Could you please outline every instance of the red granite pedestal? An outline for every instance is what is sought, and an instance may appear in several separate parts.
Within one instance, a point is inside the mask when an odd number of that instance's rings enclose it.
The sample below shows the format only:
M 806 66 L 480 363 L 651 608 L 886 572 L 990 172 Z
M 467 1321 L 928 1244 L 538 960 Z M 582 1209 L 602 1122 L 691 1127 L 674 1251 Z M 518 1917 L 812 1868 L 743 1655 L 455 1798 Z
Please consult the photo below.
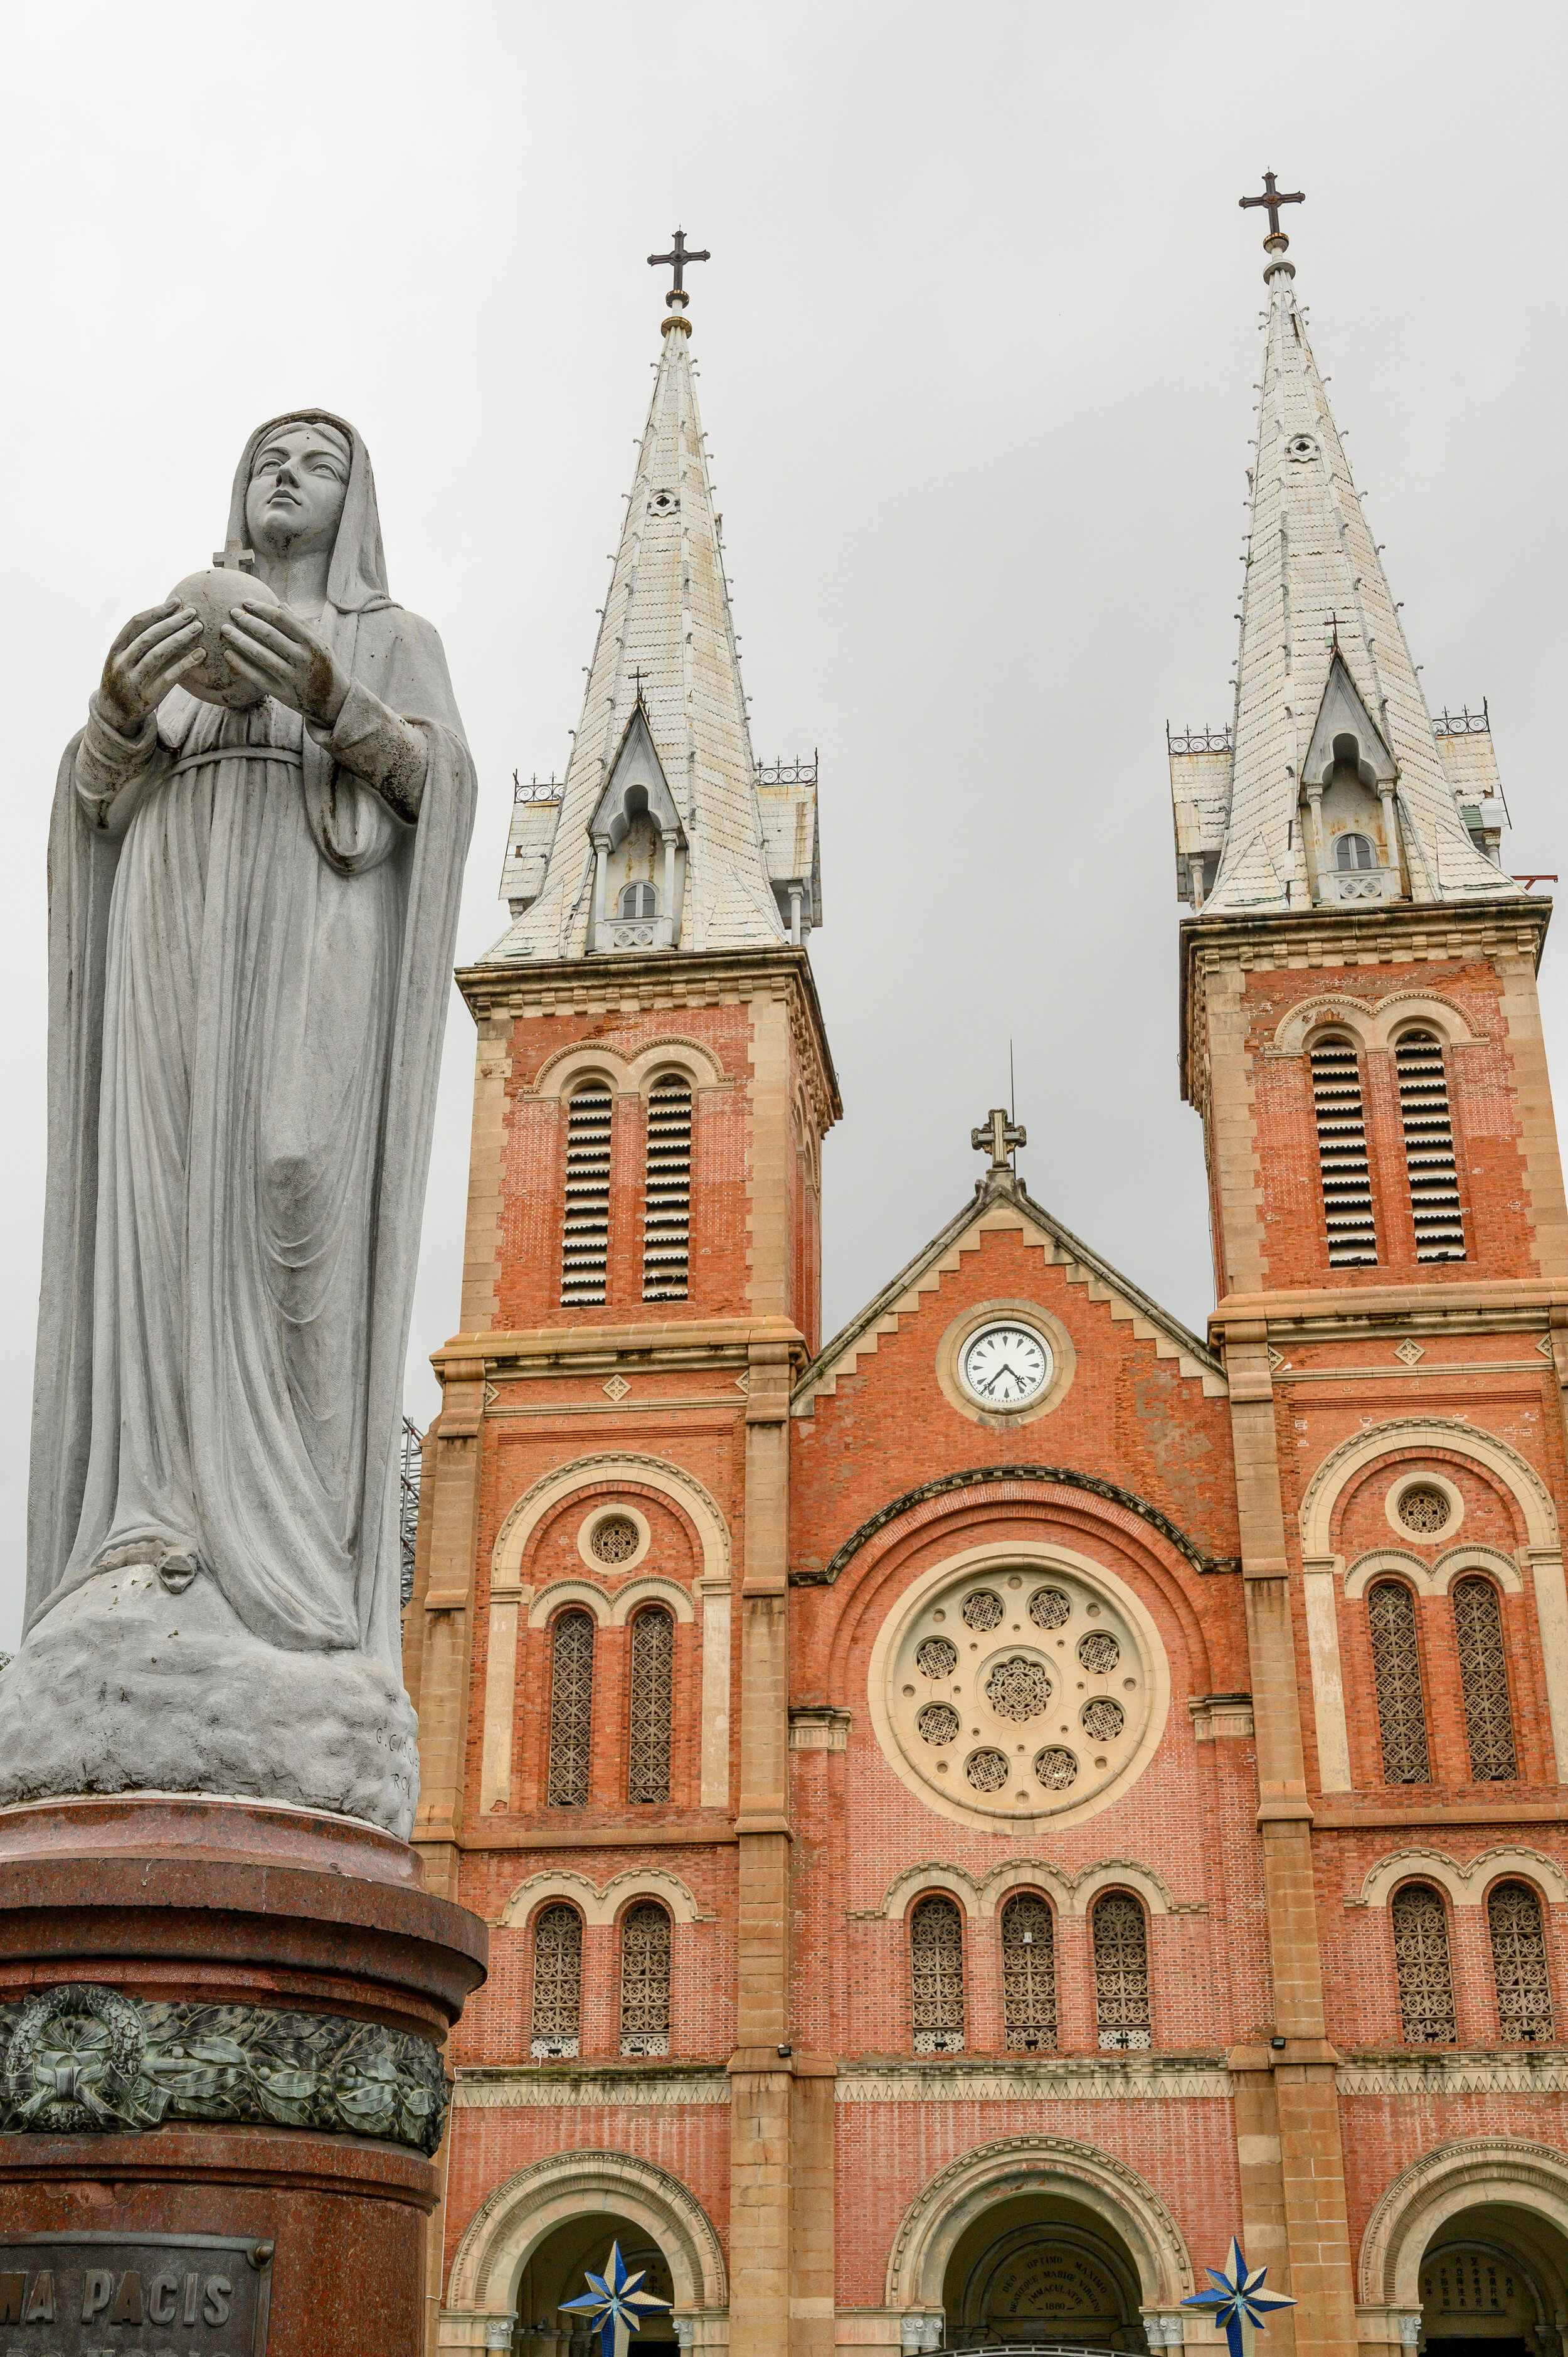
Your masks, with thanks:
M 484 1975 L 489 1934 L 478 1918 L 423 1890 L 419 1859 L 406 1845 L 365 1824 L 306 1810 L 199 1797 L 134 1795 L 40 1803 L 0 1812 L 0 2348 L 47 2343 L 51 2357 L 133 2349 L 166 2357 L 414 2357 L 421 2345 L 424 2223 L 438 2190 L 427 2152 L 439 2126 L 439 2077 L 431 2058 Z

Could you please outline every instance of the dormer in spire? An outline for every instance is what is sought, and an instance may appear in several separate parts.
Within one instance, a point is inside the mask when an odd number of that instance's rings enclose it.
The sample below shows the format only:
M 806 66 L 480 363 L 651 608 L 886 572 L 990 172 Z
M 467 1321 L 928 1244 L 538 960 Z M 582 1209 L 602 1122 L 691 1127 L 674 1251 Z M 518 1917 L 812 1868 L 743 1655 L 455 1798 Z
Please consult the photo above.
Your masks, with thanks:
M 1233 720 L 1230 730 L 1170 740 L 1180 890 L 1205 915 L 1291 913 L 1352 901 L 1465 901 L 1513 897 L 1519 888 L 1489 854 L 1495 849 L 1465 805 L 1477 800 L 1450 774 L 1307 337 L 1276 211 L 1265 243 L 1268 305 Z
M 656 381 L 571 758 L 554 812 L 529 810 L 514 825 L 503 889 L 515 920 L 486 962 L 576 960 L 653 950 L 681 954 L 777 948 L 791 939 L 791 910 L 800 909 L 804 932 L 816 919 L 814 772 L 803 793 L 811 808 L 781 831 L 758 783 L 693 377 L 685 291 L 669 296 Z M 769 855 L 775 847 L 790 873 L 776 878 Z M 657 259 L 687 264 L 704 256 L 683 253 Z M 809 844 L 811 863 L 802 879 L 800 844 Z

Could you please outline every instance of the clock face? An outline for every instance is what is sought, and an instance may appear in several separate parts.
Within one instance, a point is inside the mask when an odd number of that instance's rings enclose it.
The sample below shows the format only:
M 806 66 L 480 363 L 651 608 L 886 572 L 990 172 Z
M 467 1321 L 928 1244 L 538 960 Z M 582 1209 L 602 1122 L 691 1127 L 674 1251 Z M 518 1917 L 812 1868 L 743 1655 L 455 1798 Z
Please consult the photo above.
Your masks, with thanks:
M 1050 1381 L 1054 1362 L 1048 1343 L 1031 1328 L 1011 1320 L 982 1327 L 965 1344 L 961 1357 L 961 1372 L 965 1387 L 983 1406 L 1005 1409 L 1020 1407 L 1037 1396 Z

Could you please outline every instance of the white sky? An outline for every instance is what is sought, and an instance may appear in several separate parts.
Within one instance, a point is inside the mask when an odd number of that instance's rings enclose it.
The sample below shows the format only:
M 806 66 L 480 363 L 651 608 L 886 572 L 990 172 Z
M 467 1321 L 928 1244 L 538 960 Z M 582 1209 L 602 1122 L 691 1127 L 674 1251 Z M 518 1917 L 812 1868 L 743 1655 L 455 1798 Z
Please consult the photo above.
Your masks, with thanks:
M 512 770 L 561 772 L 645 410 L 667 276 L 645 267 L 678 221 L 715 258 L 693 273 L 694 339 L 759 754 L 820 750 L 826 924 L 811 949 L 847 1111 L 826 1150 L 826 1319 L 838 1325 L 960 1206 L 979 1170 L 968 1130 L 1004 1093 L 1011 1036 L 1031 1190 L 1127 1274 L 1200 1329 L 1211 1296 L 1199 1123 L 1177 1100 L 1175 879 L 1163 726 L 1227 720 L 1262 291 L 1260 217 L 1236 209 L 1269 165 L 1310 200 L 1286 217 L 1316 347 L 1434 705 L 1487 698 L 1517 833 L 1504 847 L 1515 872 L 1568 867 L 1554 732 L 1564 625 L 1561 94 L 1568 16 L 1549 5 L 552 5 L 319 1 L 307 11 L 13 3 L 6 27 L 7 520 L 8 828 L 0 873 L 0 1048 L 11 1145 L 0 1186 L 0 1646 L 17 1631 L 43 1176 L 45 839 L 54 770 L 114 630 L 220 544 L 234 459 L 253 423 L 311 401 L 354 418 L 374 457 L 393 592 L 440 628 L 482 782 L 458 953 L 493 941 Z M 435 1397 L 425 1355 L 456 1325 L 472 1031 L 455 993 L 410 1361 L 409 1408 L 423 1421 Z M 1568 1041 L 1568 949 L 1552 945 L 1543 984 L 1560 1087 Z

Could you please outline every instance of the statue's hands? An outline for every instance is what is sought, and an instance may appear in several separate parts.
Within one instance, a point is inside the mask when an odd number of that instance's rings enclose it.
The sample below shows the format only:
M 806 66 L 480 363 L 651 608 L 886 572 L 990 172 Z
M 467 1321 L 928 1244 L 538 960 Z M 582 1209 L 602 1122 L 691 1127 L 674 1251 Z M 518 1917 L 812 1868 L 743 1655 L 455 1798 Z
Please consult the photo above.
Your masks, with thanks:
M 177 680 L 201 660 L 201 622 L 192 608 L 170 599 L 133 618 L 116 636 L 104 665 L 100 686 L 104 717 L 128 736 L 135 736 Z
M 329 646 L 302 617 L 285 605 L 246 600 L 235 608 L 220 633 L 232 668 L 321 727 L 332 728 L 340 715 L 350 683 L 349 675 L 339 667 Z

